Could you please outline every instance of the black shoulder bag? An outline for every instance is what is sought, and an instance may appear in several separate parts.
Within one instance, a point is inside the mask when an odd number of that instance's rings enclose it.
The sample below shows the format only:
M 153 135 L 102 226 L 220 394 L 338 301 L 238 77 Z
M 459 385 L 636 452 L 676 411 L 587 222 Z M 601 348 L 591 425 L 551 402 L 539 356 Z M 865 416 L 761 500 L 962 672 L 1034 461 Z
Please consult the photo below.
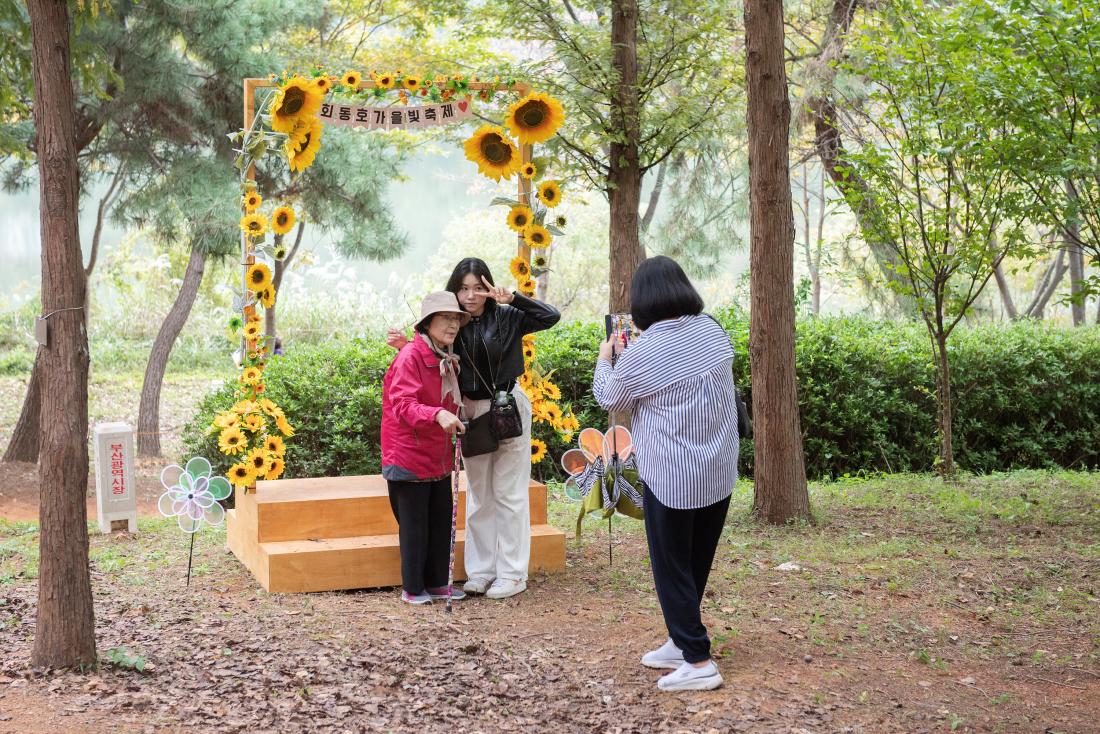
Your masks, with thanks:
M 473 359 L 463 345 L 464 351 L 471 367 L 481 382 L 492 395 L 489 411 L 468 423 L 463 445 L 464 455 L 475 456 L 495 451 L 500 441 L 521 436 L 523 432 L 522 422 L 515 397 L 512 393 L 496 389 L 495 373 L 490 364 L 491 384 L 484 380 Z M 482 338 L 482 345 L 488 355 L 487 346 Z M 502 360 L 498 360 L 498 369 Z

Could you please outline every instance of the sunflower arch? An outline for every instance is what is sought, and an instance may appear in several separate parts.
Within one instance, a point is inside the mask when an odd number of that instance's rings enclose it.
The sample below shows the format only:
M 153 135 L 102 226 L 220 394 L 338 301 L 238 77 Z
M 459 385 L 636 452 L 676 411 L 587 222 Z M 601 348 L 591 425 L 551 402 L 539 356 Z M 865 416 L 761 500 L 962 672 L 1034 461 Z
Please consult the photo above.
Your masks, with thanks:
M 237 167 L 241 178 L 241 222 L 242 287 L 230 325 L 231 337 L 240 340 L 242 359 L 236 405 L 216 416 L 210 431 L 218 433 L 219 450 L 238 461 L 228 471 L 229 480 L 245 493 L 255 491 L 255 481 L 278 479 L 284 471 L 285 441 L 294 435 L 293 425 L 280 407 L 265 396 L 264 370 L 272 349 L 272 338 L 264 333 L 259 309 L 274 306 L 276 296 L 270 263 L 286 256 L 281 238 L 294 227 L 297 215 L 288 201 L 263 211 L 264 202 L 255 187 L 255 161 L 272 152 L 283 152 L 293 176 L 308 168 L 320 150 L 326 124 L 376 129 L 404 129 L 435 126 L 471 119 L 474 100 L 490 102 L 498 95 L 516 95 L 501 125 L 484 124 L 464 142 L 464 154 L 490 180 L 517 179 L 516 197 L 496 197 L 489 205 L 506 206 L 506 225 L 517 234 L 517 253 L 509 265 L 519 292 L 534 295 L 536 278 L 549 269 L 541 251 L 532 262 L 532 250 L 545 251 L 563 231 L 564 218 L 547 221 L 547 212 L 558 205 L 563 195 L 559 181 L 546 177 L 543 162 L 533 157 L 533 146 L 551 138 L 564 120 L 561 104 L 553 97 L 533 91 L 528 83 L 480 81 L 476 77 L 373 73 L 365 77 L 354 70 L 336 77 L 317 70 L 305 75 L 244 79 L 243 129 L 229 137 L 238 145 Z M 557 405 L 561 393 L 537 362 L 534 335 L 524 337 L 525 372 L 518 381 L 532 399 L 535 421 L 547 423 L 568 442 L 579 428 L 576 416 Z M 532 461 L 537 464 L 547 453 L 542 440 L 532 439 Z

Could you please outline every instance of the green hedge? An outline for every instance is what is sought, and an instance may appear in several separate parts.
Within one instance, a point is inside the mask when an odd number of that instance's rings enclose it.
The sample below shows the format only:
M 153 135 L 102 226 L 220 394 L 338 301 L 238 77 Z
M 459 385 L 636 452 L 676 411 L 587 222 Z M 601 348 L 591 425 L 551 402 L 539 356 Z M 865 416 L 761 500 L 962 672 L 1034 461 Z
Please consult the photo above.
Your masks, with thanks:
M 1100 466 L 1100 337 L 1100 328 L 1057 329 L 1029 323 L 981 327 L 960 330 L 949 346 L 955 397 L 955 453 L 959 468 L 981 473 L 1018 468 L 1095 468 Z M 796 355 L 807 476 L 819 478 L 870 472 L 931 471 L 938 450 L 933 370 L 928 340 L 921 326 L 873 321 L 862 318 L 816 318 L 799 322 Z M 292 349 L 267 370 L 268 394 L 285 409 L 297 432 L 287 451 L 287 476 L 314 476 L 379 472 L 380 381 L 394 353 L 378 340 Z M 573 408 L 583 426 L 603 427 L 607 420 L 590 395 L 591 374 L 603 326 L 595 324 L 563 324 L 539 337 L 539 356 L 562 391 L 562 404 Z M 232 404 L 232 381 L 205 397 L 183 437 L 189 455 L 218 456 L 222 469 L 230 463 L 218 453 L 213 436 L 204 433 L 214 412 Z M 742 313 L 728 311 L 717 314 L 736 345 L 735 378 L 750 406 L 747 321 Z M 554 458 L 567 448 L 541 423 L 534 434 L 547 441 Z M 741 468 L 752 475 L 753 445 L 747 440 L 742 447 Z M 546 479 L 559 471 L 548 459 L 535 470 Z

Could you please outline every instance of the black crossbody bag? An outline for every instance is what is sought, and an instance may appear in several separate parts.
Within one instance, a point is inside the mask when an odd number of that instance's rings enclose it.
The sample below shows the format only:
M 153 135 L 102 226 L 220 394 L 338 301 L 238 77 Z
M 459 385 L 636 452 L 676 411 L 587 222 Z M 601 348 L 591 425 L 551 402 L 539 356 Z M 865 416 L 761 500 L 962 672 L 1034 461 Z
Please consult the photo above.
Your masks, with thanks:
M 470 365 L 481 382 L 492 395 L 489 411 L 482 415 L 469 421 L 463 441 L 463 454 L 469 456 L 475 456 L 496 451 L 500 441 L 521 436 L 524 431 L 515 396 L 510 392 L 495 389 L 495 371 L 489 367 L 493 383 L 488 383 L 477 368 L 473 359 L 463 345 L 463 350 Z M 488 354 L 487 346 L 482 338 L 482 346 Z M 498 369 L 502 360 L 498 360 Z

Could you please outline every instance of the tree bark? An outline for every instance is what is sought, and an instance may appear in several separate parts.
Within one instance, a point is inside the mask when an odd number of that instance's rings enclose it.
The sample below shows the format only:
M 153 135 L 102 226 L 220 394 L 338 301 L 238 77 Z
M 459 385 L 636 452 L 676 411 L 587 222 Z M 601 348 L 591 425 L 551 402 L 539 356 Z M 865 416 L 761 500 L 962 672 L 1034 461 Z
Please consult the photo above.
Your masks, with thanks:
M 1045 273 L 1031 303 L 1025 313 L 1026 317 L 1042 320 L 1044 316 L 1045 307 L 1057 289 L 1063 278 L 1067 269 L 1065 262 L 1065 250 L 1060 250 L 1057 256 Z
M 41 385 L 41 347 L 36 354 L 21 411 L 8 446 L 3 457 L 3 461 L 37 462 L 39 455 L 40 433 Z
M 39 577 L 37 614 L 32 660 L 35 666 L 59 668 L 95 664 L 94 610 L 89 576 L 86 495 L 88 483 L 88 344 L 83 313 L 86 283 L 78 229 L 79 197 L 79 169 L 77 164 L 76 121 L 71 70 L 68 4 L 54 0 L 28 0 L 31 24 L 35 123 L 40 184 L 42 308 L 49 325 L 48 345 L 39 350 L 41 376 Z
M 939 472 L 945 478 L 951 478 L 955 476 L 955 467 L 953 459 L 953 446 L 952 397 L 946 335 L 941 332 L 935 335 L 933 343 L 937 365 L 938 419 L 941 437 Z
M 161 452 L 159 421 L 159 401 L 167 364 L 173 346 L 188 318 L 203 278 L 206 257 L 205 253 L 192 248 L 179 293 L 163 322 L 154 341 L 144 377 L 139 406 L 137 441 L 137 453 L 142 456 L 159 456 Z
M 611 100 L 610 113 L 614 137 L 609 150 L 609 169 L 608 186 L 610 209 L 609 241 L 610 245 L 610 289 L 609 308 L 611 313 L 625 313 L 630 311 L 629 289 L 635 270 L 643 258 L 640 244 L 639 225 L 639 212 L 642 174 L 639 159 L 640 123 L 638 111 L 637 68 L 637 35 L 638 13 L 636 0 L 613 0 L 612 5 L 612 19 L 611 40 L 613 48 L 612 66 L 618 76 L 618 83 Z
M 996 282 L 1006 313 L 1010 319 L 1014 321 L 1018 319 L 1018 313 L 1012 297 L 1007 279 L 1003 272 L 1002 264 L 998 263 L 994 270 L 994 275 Z
M 304 221 L 298 221 L 294 244 L 283 260 L 274 262 L 273 277 L 273 286 L 275 290 L 277 301 L 271 308 L 265 310 L 265 334 L 272 338 L 272 345 L 277 336 L 276 329 L 276 310 L 281 299 L 280 292 L 283 275 L 289 267 L 300 247 L 304 231 Z
M 789 170 L 789 133 L 790 109 L 784 60 L 783 0 L 746 0 L 744 12 L 746 37 L 750 190 L 751 276 L 750 354 L 755 446 L 753 513 L 774 524 L 809 518 L 809 505 L 802 446 L 795 371 L 794 248 L 794 227 Z

